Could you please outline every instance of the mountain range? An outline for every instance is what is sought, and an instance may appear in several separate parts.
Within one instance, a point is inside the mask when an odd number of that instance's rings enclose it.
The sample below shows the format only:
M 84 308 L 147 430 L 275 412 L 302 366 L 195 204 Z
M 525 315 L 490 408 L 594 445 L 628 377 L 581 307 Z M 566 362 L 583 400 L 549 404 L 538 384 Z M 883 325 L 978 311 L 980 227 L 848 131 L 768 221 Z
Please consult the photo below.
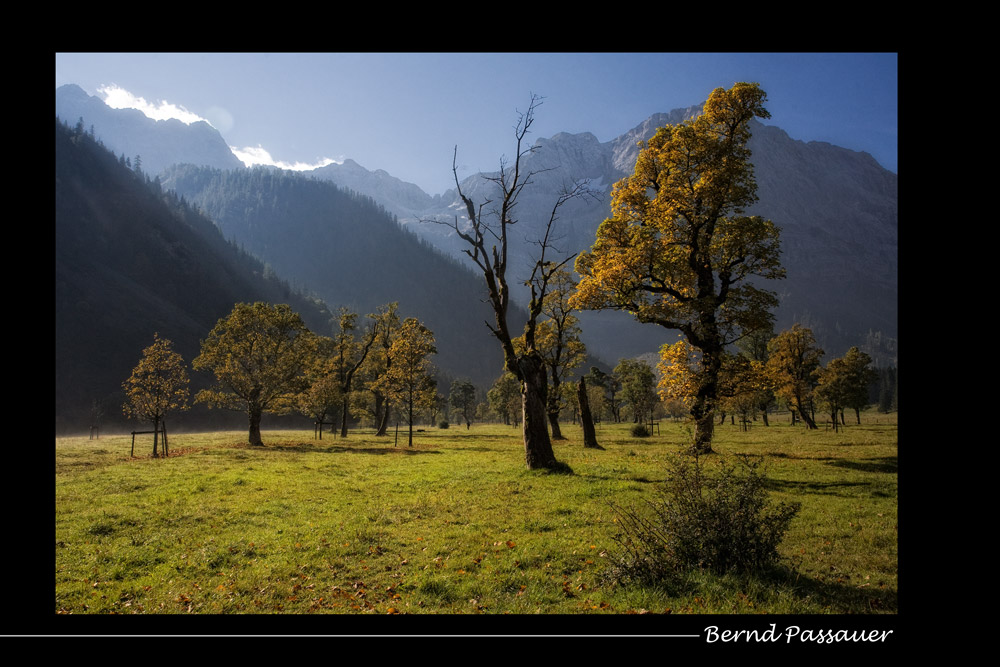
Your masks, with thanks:
M 753 121 L 750 144 L 760 200 L 747 213 L 772 219 L 781 229 L 782 260 L 788 279 L 766 286 L 779 293 L 780 305 L 776 313 L 777 332 L 797 322 L 812 329 L 828 358 L 841 355 L 851 346 L 863 347 L 882 366 L 897 364 L 898 310 L 898 176 L 882 167 L 870 155 L 824 143 L 793 140 L 782 129 Z M 631 172 L 638 154 L 638 142 L 649 139 L 659 126 L 680 122 L 701 112 L 700 105 L 655 115 L 610 142 L 601 142 L 591 133 L 561 133 L 538 141 L 523 167 L 536 175 L 521 201 L 520 233 L 527 238 L 538 238 L 558 190 L 566 185 L 585 181 L 602 196 L 600 205 L 575 200 L 561 212 L 559 245 L 567 255 L 590 249 L 598 225 L 609 216 L 611 185 Z M 429 224 L 428 220 L 452 221 L 459 203 L 454 189 L 434 197 L 383 172 L 368 172 L 358 165 L 345 163 L 311 171 L 312 175 L 365 193 L 397 216 L 401 224 L 456 258 L 465 260 L 463 243 L 449 226 Z M 585 313 L 581 315 L 587 348 L 609 361 L 656 350 L 672 336 L 652 325 L 639 325 L 623 313 Z M 513 266 L 530 267 L 533 247 L 530 243 L 512 247 Z M 465 194 L 486 186 L 482 175 L 474 175 L 460 183 Z
M 257 276 L 281 277 L 260 293 L 303 292 L 313 297 L 296 296 L 302 304 L 347 305 L 365 313 L 390 300 L 400 300 L 402 313 L 422 318 L 439 335 L 439 350 L 456 349 L 445 372 L 474 377 L 480 383 L 499 372 L 499 358 L 482 322 L 490 316 L 482 301 L 482 278 L 461 267 L 468 264 L 454 230 L 429 221 L 454 222 L 457 199 L 455 190 L 432 196 L 382 170 L 371 171 L 350 160 L 302 174 L 242 166 L 215 129 L 203 122 L 187 126 L 177 121 L 154 121 L 133 110 L 113 110 L 75 85 L 56 89 L 57 118 L 93 137 L 120 158 L 141 156 L 141 169 L 184 207 L 192 208 L 182 218 L 203 217 L 194 225 L 218 252 L 259 262 Z M 780 228 L 786 280 L 770 285 L 780 296 L 776 330 L 798 322 L 812 328 L 829 359 L 858 344 L 883 366 L 896 364 L 898 263 L 897 178 L 868 155 L 823 143 L 795 141 L 779 128 L 755 123 L 751 142 L 760 202 L 749 212 L 773 219 Z M 598 224 L 608 216 L 611 184 L 630 172 L 641 140 L 651 137 L 657 127 L 695 115 L 700 106 L 654 115 L 610 142 L 600 142 L 594 135 L 561 133 L 537 141 L 525 167 L 537 173 L 520 204 L 519 236 L 530 241 L 544 222 L 556 192 L 565 185 L 586 180 L 600 201 L 575 201 L 561 212 L 559 247 L 567 256 L 589 248 Z M 108 211 L 87 213 L 88 220 L 104 220 L 100 233 L 73 233 L 72 256 L 94 258 L 86 267 L 65 268 L 68 244 L 62 228 L 89 207 L 109 207 L 102 199 L 134 199 L 136 195 L 108 195 L 104 188 L 118 177 L 102 176 L 103 182 L 84 184 L 84 175 L 59 176 L 68 150 L 57 151 L 57 204 L 66 196 L 67 183 L 73 183 L 76 208 L 57 205 L 57 379 L 70 356 L 59 351 L 75 344 L 74 355 L 86 354 L 85 342 L 59 332 L 86 322 L 82 279 L 121 272 L 99 263 L 123 260 L 91 250 L 90 244 L 110 246 Z M 588 350 L 614 365 L 618 358 L 652 352 L 677 334 L 634 322 L 626 313 L 583 313 L 582 324 Z M 164 324 L 192 320 L 185 338 L 192 345 L 229 309 L 193 320 L 179 313 L 195 305 L 186 303 L 158 320 Z M 530 242 L 512 248 L 513 284 L 532 259 Z M 477 193 L 488 184 L 481 174 L 462 180 L 463 193 Z M 104 345 L 93 364 L 115 352 L 110 332 L 94 337 Z M 121 355 L 137 357 L 141 348 L 121 345 Z M 146 225 L 146 218 L 134 211 L 132 225 Z M 194 240 L 174 241 L 172 253 Z M 197 289 L 187 299 L 202 299 Z M 65 309 L 75 314 L 70 318 L 59 315 Z M 79 386 L 81 378 L 63 384 Z

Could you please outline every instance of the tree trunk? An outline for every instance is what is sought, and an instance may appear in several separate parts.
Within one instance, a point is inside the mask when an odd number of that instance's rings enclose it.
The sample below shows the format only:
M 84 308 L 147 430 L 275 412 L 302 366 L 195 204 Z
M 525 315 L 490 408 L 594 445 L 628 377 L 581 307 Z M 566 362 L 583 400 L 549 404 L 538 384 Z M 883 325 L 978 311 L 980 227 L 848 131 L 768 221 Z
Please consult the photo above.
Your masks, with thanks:
M 578 399 L 580 416 L 584 437 L 584 448 L 605 449 L 597 443 L 596 432 L 589 405 L 589 401 L 586 389 L 585 381 L 582 377 L 578 384 Z
M 857 423 L 859 426 L 861 424 L 860 417 L 860 412 L 859 408 L 855 408 L 856 417 Z
M 262 412 L 259 407 L 253 406 L 248 410 L 249 424 L 249 434 L 248 438 L 250 446 L 263 446 L 260 431 L 260 424 Z
M 152 455 L 153 459 L 158 457 L 158 446 L 159 424 L 159 420 L 157 417 L 154 421 L 154 442 Z
M 696 407 L 692 407 L 692 415 L 695 421 L 695 428 L 694 441 L 691 448 L 692 453 L 704 454 L 713 452 L 711 445 L 714 432 L 714 412 L 706 407 L 698 407 L 698 401 L 696 401 Z
M 550 410 L 547 415 L 551 429 L 551 440 L 564 440 L 565 438 L 561 433 L 558 417 L 559 417 L 559 411 L 557 410 L 554 412 Z
M 377 429 L 376 436 L 384 436 L 387 434 L 387 430 L 390 414 L 390 402 L 386 397 L 382 404 L 382 410 L 380 422 Z
M 691 410 L 691 414 L 695 422 L 694 440 L 689 453 L 696 454 L 705 454 L 714 452 L 711 445 L 714 432 L 714 419 L 718 389 L 718 378 L 721 367 L 721 356 L 722 350 L 708 347 L 702 347 L 702 367 L 700 373 L 700 379 Z
M 801 402 L 798 402 L 797 411 L 798 415 L 806 424 L 808 429 L 813 430 L 817 429 L 817 427 L 814 420 L 810 414 L 810 412 L 802 408 Z
M 547 375 L 543 362 L 537 354 L 530 354 L 518 359 L 523 378 L 521 382 L 523 423 L 522 431 L 525 451 L 527 469 L 550 469 L 560 467 L 553 452 L 546 423 L 547 419 L 546 409 Z
M 763 422 L 766 427 L 769 426 L 768 420 L 767 413 L 766 409 L 762 411 L 762 418 Z
M 563 440 L 566 438 L 562 435 L 559 423 L 560 405 L 559 397 L 560 398 L 559 390 L 560 382 L 553 372 L 553 381 L 551 391 L 547 390 L 547 405 L 548 417 L 551 428 L 551 440 Z
M 413 427 L 413 412 L 414 402 L 413 393 L 411 389 L 408 404 L 408 447 L 412 447 Z
M 346 438 L 348 430 L 347 424 L 348 414 L 348 397 L 346 393 L 344 395 L 342 406 L 341 435 L 340 433 L 340 438 Z

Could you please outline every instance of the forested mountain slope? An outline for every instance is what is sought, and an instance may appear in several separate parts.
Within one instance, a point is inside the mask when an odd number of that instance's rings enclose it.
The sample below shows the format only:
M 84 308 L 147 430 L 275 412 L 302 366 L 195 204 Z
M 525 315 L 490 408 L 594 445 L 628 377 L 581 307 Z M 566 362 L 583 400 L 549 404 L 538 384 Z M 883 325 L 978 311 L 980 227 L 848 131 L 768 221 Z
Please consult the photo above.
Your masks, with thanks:
M 56 432 L 84 431 L 91 425 L 90 409 L 95 402 L 104 403 L 105 424 L 121 424 L 121 385 L 138 361 L 144 348 L 152 343 L 154 331 L 173 342 L 187 363 L 198 354 L 200 343 L 219 319 L 229 313 L 236 302 L 266 301 L 288 303 L 317 331 L 328 328 L 330 314 L 323 304 L 295 293 L 287 284 L 269 275 L 263 265 L 224 239 L 214 224 L 174 195 L 158 189 L 146 176 L 126 167 L 87 133 L 69 129 L 57 119 L 55 176 L 56 418 Z M 174 423 L 193 423 L 205 417 L 201 410 L 175 417 Z M 192 383 L 195 390 L 205 380 L 192 372 Z M 221 413 L 214 413 L 213 420 L 227 420 Z
M 394 218 L 368 197 L 307 176 L 265 168 L 225 171 L 188 165 L 172 168 L 163 173 L 163 186 L 173 190 L 201 208 L 217 224 L 225 236 L 265 262 L 280 276 L 315 294 L 334 309 L 343 305 L 363 315 L 388 302 L 398 301 L 402 317 L 416 317 L 435 333 L 438 353 L 433 362 L 449 377 L 467 377 L 480 386 L 488 386 L 501 373 L 502 353 L 483 322 L 493 322 L 482 278 L 399 226 Z M 526 317 L 512 308 L 512 322 Z

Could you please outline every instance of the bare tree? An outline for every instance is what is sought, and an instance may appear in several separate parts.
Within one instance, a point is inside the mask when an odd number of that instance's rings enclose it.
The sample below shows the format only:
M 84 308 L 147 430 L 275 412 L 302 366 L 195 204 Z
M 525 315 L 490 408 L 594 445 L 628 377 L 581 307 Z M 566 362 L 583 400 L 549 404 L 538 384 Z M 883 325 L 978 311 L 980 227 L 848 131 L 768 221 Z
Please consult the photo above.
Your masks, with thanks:
M 554 203 L 541 238 L 535 241 L 540 250 L 526 285 L 530 288 L 529 315 L 523 335 L 524 349 L 516 350 L 508 323 L 510 292 L 508 281 L 508 252 L 510 229 L 516 223 L 515 208 L 519 197 L 538 172 L 525 170 L 525 158 L 536 149 L 523 147 L 541 98 L 533 94 L 527 111 L 519 114 L 515 128 L 516 152 L 512 165 L 502 159 L 498 174 L 483 177 L 496 186 L 496 198 L 486 199 L 477 206 L 462 190 L 457 173 L 457 146 L 453 160 L 453 173 L 458 194 L 467 209 L 468 225 L 460 226 L 457 215 L 452 225 L 456 233 L 469 247 L 464 250 L 483 273 L 495 319 L 495 324 L 485 323 L 503 348 L 506 367 L 520 382 L 523 415 L 522 428 L 527 468 L 567 469 L 555 459 L 546 423 L 547 381 L 546 365 L 536 345 L 536 327 L 553 275 L 576 255 L 554 259 L 554 226 L 560 208 L 571 199 L 592 194 L 584 182 L 562 190 Z

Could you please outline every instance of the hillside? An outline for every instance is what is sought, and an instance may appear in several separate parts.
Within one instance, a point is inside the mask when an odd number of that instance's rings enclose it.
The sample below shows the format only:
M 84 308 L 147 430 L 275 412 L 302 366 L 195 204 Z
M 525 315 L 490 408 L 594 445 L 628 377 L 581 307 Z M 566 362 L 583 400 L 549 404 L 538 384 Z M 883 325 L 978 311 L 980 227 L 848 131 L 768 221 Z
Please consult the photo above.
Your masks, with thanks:
M 781 229 L 782 261 L 789 277 L 766 286 L 778 293 L 777 331 L 798 323 L 811 327 L 828 358 L 841 355 L 854 344 L 863 348 L 881 365 L 896 364 L 898 327 L 898 179 L 867 154 L 823 143 L 795 141 L 779 128 L 753 122 L 750 145 L 758 186 L 759 201 L 747 212 L 772 219 Z M 598 225 L 610 215 L 611 186 L 632 170 L 638 151 L 636 143 L 649 138 L 660 125 L 679 122 L 700 110 L 698 106 L 655 115 L 614 140 L 602 143 L 591 133 L 560 134 L 538 140 L 523 167 L 537 174 L 519 203 L 519 233 L 529 240 L 540 233 L 552 202 L 562 187 L 585 180 L 602 195 L 602 203 L 574 202 L 561 213 L 560 247 L 566 255 L 581 252 L 592 245 Z M 654 351 L 674 334 L 635 324 L 623 313 L 586 314 L 582 319 L 585 343 L 599 355 L 611 359 Z M 396 210 L 402 224 L 454 257 L 461 258 L 462 245 L 447 227 L 418 222 L 430 218 L 452 220 L 457 204 L 457 193 L 451 189 L 423 208 L 407 213 L 397 185 L 391 189 L 366 191 L 376 200 Z M 478 202 L 488 197 L 487 182 L 478 174 L 463 181 L 461 188 Z M 511 246 L 515 264 L 527 264 L 532 245 Z
M 238 302 L 266 301 L 290 303 L 316 331 L 328 326 L 330 314 L 322 303 L 297 295 L 287 284 L 267 275 L 266 267 L 225 240 L 213 223 L 169 192 L 159 191 L 145 176 L 123 166 L 117 158 L 87 134 L 73 131 L 56 120 L 56 235 L 55 239 L 56 353 L 56 433 L 82 431 L 90 426 L 90 408 L 94 401 L 105 403 L 106 424 L 122 423 L 120 388 L 156 331 L 175 342 L 175 349 L 189 362 L 199 352 L 200 340 Z M 175 424 L 196 423 L 203 411 L 195 410 L 172 419 Z M 192 374 L 194 389 L 206 380 Z
M 181 162 L 189 162 L 227 169 L 243 168 L 243 164 L 233 153 L 219 132 L 206 122 L 197 122 L 189 125 L 177 120 L 152 120 L 136 109 L 112 109 L 98 98 L 89 95 L 77 85 L 65 85 L 56 89 L 56 114 L 71 126 L 83 118 L 85 131 L 93 130 L 94 136 L 103 140 L 109 149 L 132 160 L 139 156 L 144 170 L 151 175 L 157 174 L 170 165 Z
M 401 317 L 417 317 L 436 334 L 438 352 L 433 361 L 446 377 L 467 377 L 480 387 L 488 387 L 499 374 L 503 361 L 500 349 L 483 322 L 493 322 L 482 279 L 400 226 L 393 217 L 368 197 L 307 176 L 265 168 L 225 171 L 189 166 L 172 167 L 163 174 L 163 185 L 200 207 L 219 227 L 223 234 L 248 252 L 263 259 L 279 275 L 297 285 L 303 286 L 334 308 L 344 305 L 361 314 L 373 312 L 382 304 L 398 300 Z M 512 309 L 512 321 L 526 317 Z
M 779 294 L 781 305 L 777 311 L 777 330 L 797 322 L 812 328 L 828 359 L 842 354 L 854 344 L 871 354 L 879 366 L 894 365 L 898 354 L 898 194 L 897 175 L 884 169 L 870 155 L 820 142 L 799 142 L 779 128 L 754 122 L 751 142 L 760 202 L 750 212 L 772 219 L 782 230 L 783 261 L 788 279 L 767 286 Z M 700 105 L 654 115 L 605 143 L 590 133 L 560 133 L 538 140 L 525 168 L 537 172 L 532 187 L 522 193 L 517 240 L 526 240 L 511 247 L 511 285 L 526 278 L 536 237 L 559 188 L 585 179 L 603 196 L 601 203 L 574 201 L 561 212 L 559 249 L 568 255 L 587 249 L 593 243 L 597 226 L 610 214 L 610 192 L 615 181 L 630 173 L 638 151 L 637 142 L 650 138 L 659 125 L 676 123 L 700 111 Z M 277 210 L 260 214 L 251 212 L 259 204 L 272 205 L 244 192 L 237 211 L 215 207 L 211 213 L 226 218 L 227 235 L 240 234 L 240 241 L 250 252 L 259 253 L 280 274 L 321 296 L 342 287 L 369 290 L 369 285 L 353 285 L 353 274 L 334 267 L 308 266 L 343 252 L 336 264 L 390 272 L 402 261 L 408 271 L 394 272 L 391 280 L 421 283 L 426 278 L 420 264 L 406 264 L 406 260 L 383 262 L 382 257 L 399 256 L 394 242 L 378 251 L 365 240 L 371 230 L 384 233 L 378 223 L 360 234 L 343 226 L 305 253 L 282 247 L 314 244 L 286 234 L 283 225 L 295 224 L 296 235 L 315 226 L 315 211 L 306 213 L 314 221 L 304 224 L 286 219 L 268 233 L 251 227 L 277 220 Z M 454 190 L 432 196 L 380 169 L 370 171 L 350 160 L 308 172 L 316 178 L 350 189 L 397 219 L 400 226 L 456 262 L 468 265 L 464 246 L 447 226 L 425 222 L 430 219 L 452 222 L 458 201 Z M 133 115 L 139 112 L 110 109 L 72 85 L 57 90 L 57 107 L 79 111 L 87 128 L 93 124 L 98 135 L 118 152 L 131 155 L 134 132 L 130 123 L 150 134 L 142 166 L 174 164 L 180 161 L 238 173 L 246 170 L 232 163 L 234 159 L 219 134 L 201 136 L 206 128 L 176 128 L 178 134 L 172 142 L 154 141 L 167 127 L 151 119 L 140 123 Z M 610 361 L 655 351 L 675 333 L 635 323 L 627 313 L 587 313 L 581 316 L 584 340 L 591 352 Z M 364 310 L 378 299 L 393 299 L 392 291 L 372 291 L 371 298 L 337 295 Z M 464 179 L 463 191 L 474 195 L 487 195 L 482 174 Z M 271 233 L 266 250 L 243 239 Z M 429 248 L 413 244 L 415 256 L 425 257 Z M 414 314 L 419 317 L 431 316 L 422 304 Z M 435 315 L 439 331 L 448 320 Z

